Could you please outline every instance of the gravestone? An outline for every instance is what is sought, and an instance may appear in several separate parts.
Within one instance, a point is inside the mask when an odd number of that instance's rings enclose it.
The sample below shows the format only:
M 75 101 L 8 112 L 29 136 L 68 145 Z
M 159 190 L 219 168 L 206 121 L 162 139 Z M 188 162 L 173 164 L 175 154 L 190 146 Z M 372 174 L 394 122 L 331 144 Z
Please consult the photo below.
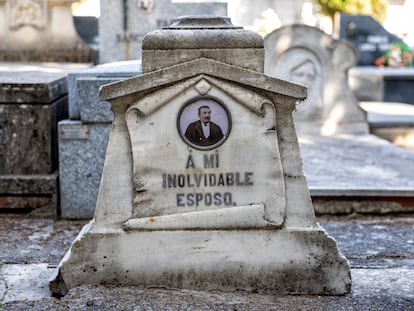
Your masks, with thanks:
M 297 129 L 299 133 L 308 133 L 330 135 L 341 133 L 364 134 L 368 133 L 368 127 L 365 113 L 359 106 L 348 85 L 347 75 L 348 69 L 356 64 L 356 53 L 350 44 L 341 40 L 336 40 L 317 28 L 299 24 L 281 27 L 268 35 L 264 38 L 266 54 L 265 61 L 265 74 L 303 84 L 308 87 L 308 97 L 302 104 L 298 105 L 297 110 L 294 114 Z
M 340 14 L 339 31 L 339 37 L 352 43 L 352 44 L 357 51 L 358 56 L 357 65 L 360 66 L 374 66 L 375 60 L 384 54 L 384 52 L 388 50 L 392 42 L 403 42 L 400 38 L 390 33 L 379 24 L 375 19 L 370 16 L 362 15 L 358 15 Z
M 58 178 L 57 121 L 67 117 L 67 96 L 66 73 L 47 72 L 45 67 L 40 72 L 23 70 L 18 65 L 14 65 L 12 70 L 0 71 L 0 204 L 0 208 L 36 208 L 50 205 L 52 213 L 56 215 L 58 200 Z
M 360 66 L 351 69 L 349 73 L 349 81 L 350 87 L 359 101 L 378 101 L 391 103 L 404 103 L 414 105 L 414 88 L 412 87 L 414 80 L 414 68 L 410 67 L 391 68 L 389 67 L 380 68 L 371 66 Z
M 23 1 L 19 0 L 0 0 L 0 61 L 37 62 L 95 62 L 95 51 L 85 45 L 77 34 L 74 25 L 70 5 L 76 0 L 27 0 Z
M 102 103 L 99 98 L 99 87 L 104 84 L 122 80 L 141 74 L 141 67 L 138 61 L 127 61 L 107 64 L 69 73 L 68 77 L 69 101 L 69 119 L 59 121 L 59 162 L 60 208 L 62 217 L 73 219 L 91 219 L 94 214 L 101 176 L 113 115 L 109 103 Z
M 143 75 L 101 86 L 100 98 L 111 103 L 114 119 L 110 135 L 94 219 L 84 228 L 60 264 L 49 288 L 55 293 L 65 294 L 70 288 L 87 283 L 127 284 L 208 290 L 242 290 L 281 293 L 343 294 L 350 291 L 351 282 L 348 261 L 339 254 L 336 244 L 316 222 L 302 166 L 292 115 L 298 101 L 305 99 L 307 90 L 303 86 L 263 75 L 264 54 L 263 41 L 259 34 L 234 26 L 227 17 L 194 16 L 178 18 L 167 28 L 149 33 L 143 40 Z M 161 57 L 167 50 L 170 54 L 169 59 Z
M 99 21 L 100 50 L 99 59 L 99 63 L 104 63 L 141 58 L 141 46 L 144 35 L 149 32 L 170 24 L 173 18 L 177 16 L 193 14 L 198 14 L 227 15 L 227 3 L 199 1 L 181 3 L 170 0 L 131 0 L 123 1 L 101 0 L 101 15 Z

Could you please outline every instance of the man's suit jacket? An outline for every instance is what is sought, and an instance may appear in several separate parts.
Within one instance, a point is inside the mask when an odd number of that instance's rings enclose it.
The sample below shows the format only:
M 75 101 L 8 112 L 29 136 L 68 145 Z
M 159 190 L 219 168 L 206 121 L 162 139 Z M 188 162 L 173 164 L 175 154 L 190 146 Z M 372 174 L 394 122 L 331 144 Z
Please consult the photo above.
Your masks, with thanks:
M 221 140 L 224 136 L 220 127 L 214 123 L 210 121 L 210 135 L 208 138 L 204 137 L 202 128 L 201 121 L 195 121 L 189 125 L 185 133 L 185 137 L 192 143 L 199 146 L 209 146 L 214 144 Z

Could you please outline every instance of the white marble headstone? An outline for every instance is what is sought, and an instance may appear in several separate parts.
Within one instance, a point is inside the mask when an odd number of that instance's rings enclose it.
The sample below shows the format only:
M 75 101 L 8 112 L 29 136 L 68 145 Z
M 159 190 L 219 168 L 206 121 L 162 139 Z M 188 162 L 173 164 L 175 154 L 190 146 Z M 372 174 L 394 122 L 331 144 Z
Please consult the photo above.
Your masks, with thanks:
M 184 17 L 177 20 L 167 37 L 163 31 L 155 33 L 146 44 L 148 57 L 160 43 L 157 37 L 185 41 L 190 52 L 172 49 L 170 53 L 175 64 L 162 67 L 162 60 L 144 68 L 162 68 L 147 71 L 141 76 L 103 86 L 100 92 L 101 99 L 110 102 L 114 115 L 94 220 L 81 233 L 60 265 L 57 276 L 50 284 L 52 291 L 62 293 L 79 284 L 98 282 L 227 291 L 242 290 L 282 293 L 342 294 L 349 291 L 351 283 L 348 262 L 339 254 L 335 242 L 317 225 L 303 170 L 292 114 L 297 102 L 306 99 L 306 87 L 264 75 L 260 64 L 257 70 L 246 69 L 263 60 L 260 52 L 255 59 L 238 66 L 236 59 L 230 64 L 222 61 L 229 55 L 239 55 L 242 59 L 258 48 L 257 43 L 260 38 L 257 34 L 232 26 L 228 18 L 205 17 Z M 250 45 L 239 44 L 229 38 L 239 38 Z M 205 57 L 196 57 L 200 46 Z M 211 38 L 206 45 L 205 36 Z

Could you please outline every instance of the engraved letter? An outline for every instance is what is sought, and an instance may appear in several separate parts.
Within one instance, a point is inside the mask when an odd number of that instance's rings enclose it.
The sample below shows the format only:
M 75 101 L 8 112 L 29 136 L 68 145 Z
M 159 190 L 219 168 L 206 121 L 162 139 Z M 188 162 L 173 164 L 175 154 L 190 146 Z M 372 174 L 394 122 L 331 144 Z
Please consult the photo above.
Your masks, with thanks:
M 187 162 L 186 169 L 191 168 L 195 168 L 195 167 L 191 153 L 188 157 Z

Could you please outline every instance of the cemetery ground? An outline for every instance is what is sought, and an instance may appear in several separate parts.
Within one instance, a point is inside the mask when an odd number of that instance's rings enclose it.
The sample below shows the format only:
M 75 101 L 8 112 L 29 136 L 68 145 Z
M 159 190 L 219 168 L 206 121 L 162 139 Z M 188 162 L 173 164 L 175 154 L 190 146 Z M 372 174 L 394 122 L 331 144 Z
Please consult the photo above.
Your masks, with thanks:
M 401 214 L 354 214 L 338 216 L 318 215 L 318 223 L 337 241 L 339 249 L 350 260 L 352 279 L 352 293 L 341 296 L 295 295 L 272 295 L 259 293 L 237 292 L 208 292 L 155 287 L 149 288 L 126 286 L 113 286 L 101 284 L 80 286 L 70 290 L 68 294 L 62 297 L 52 297 L 48 288 L 48 282 L 55 272 L 55 268 L 86 221 L 56 219 L 38 211 L 28 213 L 4 213 L 0 214 L 0 293 L 0 309 L 5 310 L 414 310 L 414 215 L 409 213 Z

